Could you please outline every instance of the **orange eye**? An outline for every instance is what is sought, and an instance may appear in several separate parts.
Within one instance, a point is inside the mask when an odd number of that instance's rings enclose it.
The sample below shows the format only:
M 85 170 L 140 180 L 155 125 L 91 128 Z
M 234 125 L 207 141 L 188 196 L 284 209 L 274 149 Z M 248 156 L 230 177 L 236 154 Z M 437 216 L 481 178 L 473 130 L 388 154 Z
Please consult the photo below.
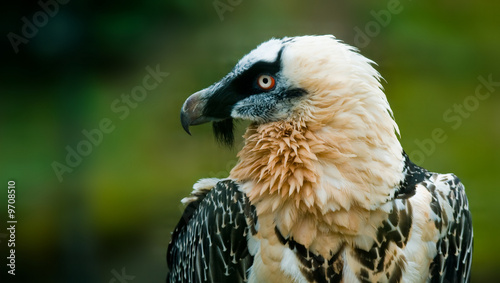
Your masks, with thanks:
M 260 88 L 264 90 L 268 90 L 272 89 L 275 85 L 275 78 L 269 75 L 260 75 L 258 78 L 257 83 Z

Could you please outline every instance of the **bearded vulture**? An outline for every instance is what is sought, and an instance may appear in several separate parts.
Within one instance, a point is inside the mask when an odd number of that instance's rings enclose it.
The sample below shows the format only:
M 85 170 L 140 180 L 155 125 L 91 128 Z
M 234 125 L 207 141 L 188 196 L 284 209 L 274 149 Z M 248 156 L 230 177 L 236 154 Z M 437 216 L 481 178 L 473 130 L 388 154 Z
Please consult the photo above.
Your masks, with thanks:
M 184 103 L 181 113 L 181 124 L 189 134 L 189 126 L 212 122 L 215 137 L 225 145 L 233 144 L 233 119 L 239 119 L 251 121 L 244 135 L 245 142 L 238 154 L 239 161 L 226 179 L 203 179 L 197 182 L 191 195 L 183 200 L 187 208 L 172 234 L 167 253 L 168 273 L 166 282 L 466 282 L 470 280 L 473 239 L 471 216 L 463 185 L 455 175 L 434 173 L 412 163 L 399 142 L 399 130 L 380 83 L 381 77 L 372 66 L 374 62 L 360 55 L 356 49 L 343 43 L 332 36 L 303 36 L 268 40 L 241 59 L 230 73 L 214 84 L 190 96 Z

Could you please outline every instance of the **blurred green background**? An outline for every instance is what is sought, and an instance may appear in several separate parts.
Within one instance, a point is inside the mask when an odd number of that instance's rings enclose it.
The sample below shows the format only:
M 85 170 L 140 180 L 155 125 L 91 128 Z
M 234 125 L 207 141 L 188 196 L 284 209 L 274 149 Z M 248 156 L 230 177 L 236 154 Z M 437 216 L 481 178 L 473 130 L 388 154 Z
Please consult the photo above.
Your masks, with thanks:
M 273 37 L 313 34 L 333 34 L 347 43 L 358 46 L 363 54 L 378 63 L 378 69 L 385 78 L 384 87 L 401 130 L 403 146 L 416 162 L 435 172 L 455 172 L 466 186 L 474 223 L 475 245 L 472 282 L 491 282 L 500 275 L 499 253 L 500 192 L 496 184 L 499 170 L 500 118 L 499 83 L 492 87 L 489 98 L 479 99 L 475 96 L 480 77 L 500 83 L 500 44 L 498 15 L 500 2 L 488 1 L 297 1 L 180 1 L 74 1 L 58 5 L 58 11 L 25 43 L 19 44 L 17 54 L 6 36 L 11 32 L 22 37 L 23 17 L 31 21 L 36 13 L 44 10 L 34 1 L 30 4 L 4 3 L 2 22 L 2 77 L 0 81 L 0 169 L 4 192 L 0 196 L 0 227 L 4 227 L 7 219 L 7 181 L 16 181 L 17 263 L 15 282 L 120 282 L 116 274 L 123 274 L 131 282 L 163 282 L 167 271 L 165 257 L 171 231 L 182 213 L 181 198 L 189 194 L 193 183 L 202 177 L 225 177 L 236 160 L 235 156 L 242 143 L 240 137 L 234 150 L 221 148 L 213 141 L 210 124 L 192 128 L 193 136 L 188 136 L 180 127 L 179 112 L 183 101 L 192 93 L 209 85 L 224 76 L 241 57 L 260 43 Z M 110 119 L 114 131 L 103 135 L 100 143 L 86 150 L 90 153 L 58 181 L 52 162 L 66 163 L 67 147 L 74 149 L 87 139 L 81 131 L 97 129 L 103 119 Z M 129 116 L 111 107 L 127 105 L 121 99 L 143 84 L 147 66 L 169 74 L 138 102 L 127 107 Z M 0 229 L 1 278 L 6 278 L 7 233 Z M 432 131 L 439 127 L 446 137 L 433 140 Z M 240 124 L 237 136 L 243 133 L 244 124 Z

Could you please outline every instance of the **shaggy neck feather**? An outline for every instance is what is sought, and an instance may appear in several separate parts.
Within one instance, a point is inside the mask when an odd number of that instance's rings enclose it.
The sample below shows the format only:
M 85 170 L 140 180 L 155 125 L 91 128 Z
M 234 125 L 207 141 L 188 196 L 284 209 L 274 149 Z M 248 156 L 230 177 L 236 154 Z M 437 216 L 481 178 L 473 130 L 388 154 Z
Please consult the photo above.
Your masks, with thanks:
M 321 248 L 322 242 L 333 234 L 337 236 L 356 236 L 360 230 L 376 210 L 393 197 L 397 186 L 403 178 L 403 162 L 401 152 L 401 147 L 392 127 L 385 130 L 375 129 L 362 136 L 356 136 L 356 129 L 338 130 L 339 121 L 320 126 L 313 123 L 290 121 L 280 121 L 258 125 L 250 125 L 244 136 L 246 141 L 245 145 L 238 155 L 239 161 L 231 172 L 230 177 L 242 183 L 244 190 L 256 208 L 259 216 L 273 214 L 274 221 L 283 235 L 292 237 L 307 247 L 311 247 L 326 254 L 335 247 Z M 389 131 L 389 139 L 384 136 L 380 131 Z

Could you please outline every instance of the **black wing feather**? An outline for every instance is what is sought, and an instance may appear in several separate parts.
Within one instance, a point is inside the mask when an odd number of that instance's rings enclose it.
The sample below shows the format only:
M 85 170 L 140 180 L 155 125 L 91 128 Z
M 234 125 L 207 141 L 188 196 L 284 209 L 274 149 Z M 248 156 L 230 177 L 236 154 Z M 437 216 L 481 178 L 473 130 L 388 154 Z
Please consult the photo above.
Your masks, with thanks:
M 250 203 L 245 194 L 238 190 L 238 185 L 229 179 L 217 183 L 215 187 L 203 194 L 199 194 L 196 199 L 187 206 L 182 217 L 174 230 L 167 252 L 167 263 L 170 271 L 167 277 L 167 282 L 247 282 L 247 269 L 253 264 L 253 258 L 248 251 L 246 235 L 256 229 L 252 226 L 256 218 L 255 208 Z
M 457 177 L 452 178 L 445 180 L 450 188 L 450 193 L 447 195 L 441 195 L 441 198 L 437 197 L 436 193 L 440 193 L 431 189 L 433 196 L 433 203 L 439 207 L 444 204 L 439 204 L 439 200 L 447 202 L 451 207 L 453 211 L 453 216 L 446 215 L 445 209 L 439 212 L 443 223 L 439 223 L 438 228 L 442 229 L 446 229 L 446 235 L 437 241 L 437 254 L 430 266 L 430 282 L 470 282 L 470 272 L 472 259 L 473 241 L 473 235 L 471 214 L 469 210 L 468 202 L 463 185 Z
M 430 172 L 423 168 L 412 163 L 407 155 L 403 152 L 406 162 L 405 171 L 406 177 L 396 195 L 397 198 L 411 198 L 415 193 L 415 186 L 420 183 L 429 190 L 433 197 L 430 206 L 431 210 L 438 216 L 439 220 L 435 221 L 435 226 L 444 237 L 440 238 L 436 243 L 437 253 L 430 266 L 429 281 L 433 283 L 438 282 L 469 282 L 472 258 L 473 240 L 472 220 L 464 187 L 459 178 L 452 174 L 438 174 Z M 449 192 L 446 196 L 443 191 L 436 189 L 435 182 L 444 183 L 449 187 Z M 447 215 L 445 206 L 452 207 L 452 215 Z

